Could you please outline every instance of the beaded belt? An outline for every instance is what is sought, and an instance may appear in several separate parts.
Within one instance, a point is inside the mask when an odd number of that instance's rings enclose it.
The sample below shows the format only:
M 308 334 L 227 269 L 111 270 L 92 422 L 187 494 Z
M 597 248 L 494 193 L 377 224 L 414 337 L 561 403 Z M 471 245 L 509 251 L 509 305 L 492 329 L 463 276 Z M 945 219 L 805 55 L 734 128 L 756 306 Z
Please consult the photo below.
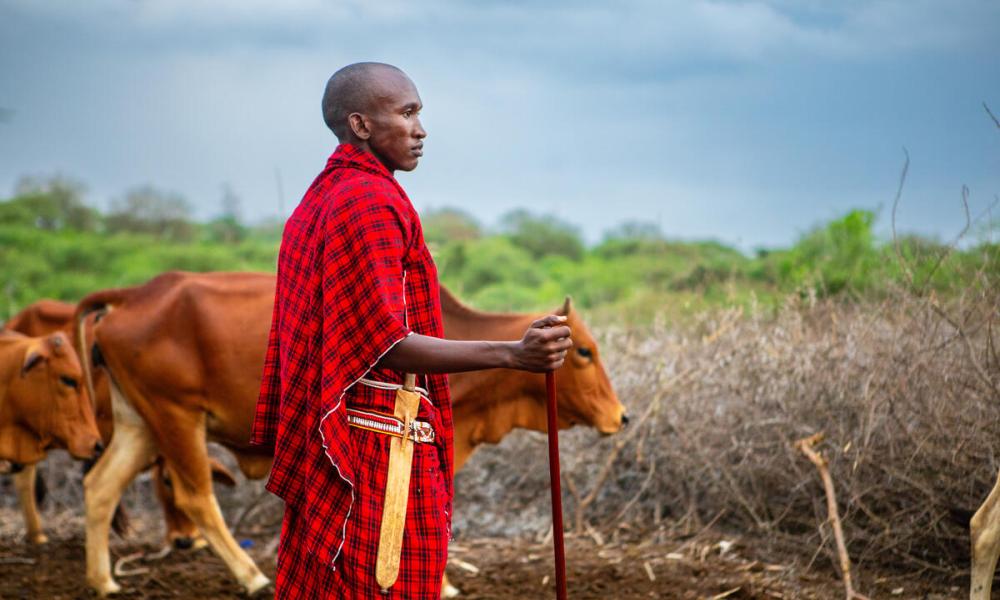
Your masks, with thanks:
M 347 417 L 349 425 L 352 427 L 403 438 L 404 422 L 392 415 L 371 411 L 347 408 Z M 417 443 L 432 443 L 435 438 L 435 432 L 433 427 L 428 421 L 410 421 L 410 430 L 407 437 Z

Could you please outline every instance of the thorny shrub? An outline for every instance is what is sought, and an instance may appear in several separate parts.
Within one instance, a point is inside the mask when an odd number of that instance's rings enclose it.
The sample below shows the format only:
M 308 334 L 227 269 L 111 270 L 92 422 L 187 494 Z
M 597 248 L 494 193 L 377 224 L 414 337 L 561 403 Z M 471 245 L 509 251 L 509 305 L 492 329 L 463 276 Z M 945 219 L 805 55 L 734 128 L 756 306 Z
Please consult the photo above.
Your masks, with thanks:
M 562 449 L 567 528 L 591 535 L 647 538 L 660 532 L 690 534 L 708 526 L 747 537 L 762 551 L 810 561 L 833 551 L 823 490 L 815 467 L 792 447 L 794 441 L 822 430 L 828 440 L 819 447 L 828 460 L 853 561 L 949 575 L 968 567 L 968 520 L 987 495 L 997 475 L 1000 444 L 1000 363 L 996 347 L 1000 291 L 982 281 L 948 304 L 902 291 L 876 305 L 794 297 L 775 315 L 735 310 L 705 315 L 689 327 L 661 324 L 642 330 L 604 330 L 601 348 L 618 394 L 634 423 L 617 435 L 598 440 L 594 431 L 576 430 L 562 433 Z M 499 448 L 479 451 L 458 479 L 457 528 L 463 533 L 543 533 L 550 524 L 545 439 L 537 433 L 509 437 Z

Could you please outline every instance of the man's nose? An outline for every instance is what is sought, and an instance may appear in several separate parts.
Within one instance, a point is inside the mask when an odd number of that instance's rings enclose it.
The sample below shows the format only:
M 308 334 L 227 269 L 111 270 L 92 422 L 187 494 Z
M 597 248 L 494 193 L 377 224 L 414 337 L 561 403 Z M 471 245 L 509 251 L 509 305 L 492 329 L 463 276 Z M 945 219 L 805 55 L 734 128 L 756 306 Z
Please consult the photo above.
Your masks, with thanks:
M 415 138 L 422 139 L 428 136 L 422 125 L 418 118 L 416 122 L 416 126 L 413 134 Z

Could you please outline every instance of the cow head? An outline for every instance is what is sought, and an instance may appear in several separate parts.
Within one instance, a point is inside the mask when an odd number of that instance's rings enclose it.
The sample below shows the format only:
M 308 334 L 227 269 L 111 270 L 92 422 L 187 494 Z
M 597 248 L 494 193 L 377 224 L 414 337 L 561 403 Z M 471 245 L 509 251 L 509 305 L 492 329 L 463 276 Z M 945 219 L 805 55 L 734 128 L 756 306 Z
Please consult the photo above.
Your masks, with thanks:
M 93 458 L 102 446 L 91 404 L 84 391 L 81 365 L 65 334 L 58 332 L 45 337 L 34 338 L 27 346 L 23 356 L 19 376 L 10 388 L 8 400 L 16 404 L 22 431 L 26 430 L 37 442 L 38 452 L 50 446 L 65 448 L 76 458 Z
M 572 307 L 571 299 L 567 296 L 564 305 L 555 313 L 567 317 L 567 325 L 572 329 L 571 337 L 574 345 L 561 368 L 556 373 L 560 426 L 564 427 L 579 424 L 589 425 L 605 434 L 616 433 L 628 420 L 625 410 L 613 389 L 603 365 L 596 341 L 578 314 Z

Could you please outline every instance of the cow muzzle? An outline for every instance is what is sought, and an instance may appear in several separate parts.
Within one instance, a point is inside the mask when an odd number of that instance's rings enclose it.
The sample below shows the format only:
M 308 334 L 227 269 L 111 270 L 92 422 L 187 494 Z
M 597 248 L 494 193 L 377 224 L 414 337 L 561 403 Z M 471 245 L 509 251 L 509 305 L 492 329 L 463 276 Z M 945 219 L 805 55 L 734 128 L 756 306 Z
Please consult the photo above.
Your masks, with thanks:
M 67 449 L 74 458 L 90 462 L 95 462 L 100 456 L 104 449 L 104 446 L 99 436 L 86 435 L 75 441 L 75 443 L 67 444 Z

